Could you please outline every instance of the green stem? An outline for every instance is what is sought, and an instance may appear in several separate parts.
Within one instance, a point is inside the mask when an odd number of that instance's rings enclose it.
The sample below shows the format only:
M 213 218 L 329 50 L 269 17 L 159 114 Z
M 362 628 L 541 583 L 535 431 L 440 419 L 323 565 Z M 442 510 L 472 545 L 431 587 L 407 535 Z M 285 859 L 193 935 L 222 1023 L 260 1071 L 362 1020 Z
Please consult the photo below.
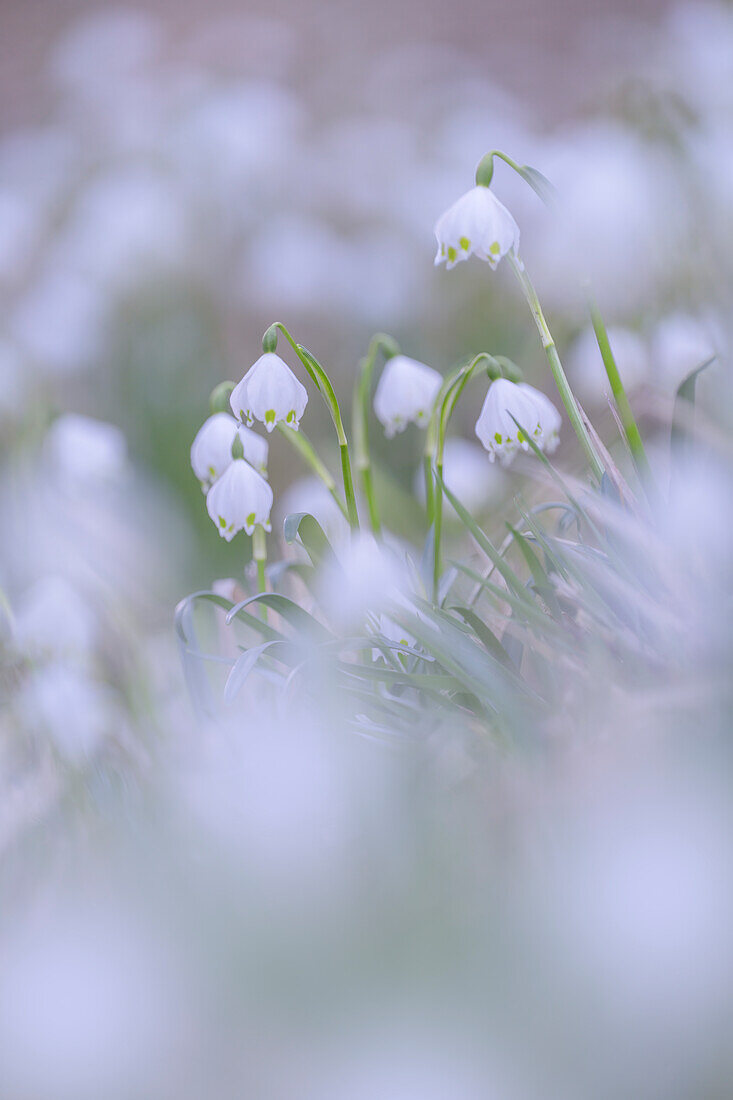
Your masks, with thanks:
M 473 358 L 470 362 L 446 377 L 435 402 L 428 427 L 428 439 L 426 443 L 426 453 L 434 462 L 437 476 L 433 485 L 432 500 L 432 521 L 434 528 L 433 563 L 433 599 L 437 604 L 439 583 L 442 572 L 442 535 L 443 501 L 442 482 L 445 439 L 450 418 L 461 393 L 480 365 L 485 362 L 501 374 L 501 366 L 493 356 L 483 352 Z
M 277 425 L 278 429 L 303 459 L 313 472 L 322 482 L 331 494 L 345 518 L 350 519 L 343 499 L 337 490 L 336 483 L 330 472 L 320 458 L 312 444 L 301 429 L 296 431 L 281 421 Z
M 365 358 L 362 360 L 359 381 L 354 393 L 352 424 L 354 436 L 356 464 L 367 503 L 371 528 L 375 536 L 379 536 L 381 532 L 381 524 L 374 491 L 371 459 L 369 443 L 368 420 L 372 378 L 378 352 L 382 349 L 392 355 L 396 354 L 398 349 L 394 339 L 380 332 L 372 338 Z
M 266 570 L 267 553 L 266 540 L 266 534 L 264 529 L 261 525 L 257 525 L 254 530 L 252 538 L 252 546 L 253 558 L 256 564 L 258 593 L 263 593 L 267 592 Z M 261 606 L 262 619 L 267 622 L 267 607 Z
M 597 454 L 583 420 L 578 406 L 564 371 L 552 336 L 543 313 L 537 294 L 521 261 L 509 251 L 508 258 L 522 289 L 536 324 L 544 350 L 560 396 L 577 437 L 585 453 L 593 474 L 600 484 L 604 473 L 604 466 Z
M 358 529 L 359 522 L 348 448 L 348 442 L 344 428 L 339 404 L 329 377 L 321 365 L 304 346 L 296 342 L 285 326 L 280 322 L 274 322 L 270 329 L 276 328 L 284 335 L 320 392 L 329 410 L 336 432 L 341 451 L 344 488 L 348 518 L 352 528 Z
M 600 312 L 593 302 L 590 307 L 590 312 L 594 330 L 618 412 L 634 465 L 640 480 L 646 492 L 654 494 L 654 481 L 639 429 L 634 417 L 611 347 L 607 331 Z

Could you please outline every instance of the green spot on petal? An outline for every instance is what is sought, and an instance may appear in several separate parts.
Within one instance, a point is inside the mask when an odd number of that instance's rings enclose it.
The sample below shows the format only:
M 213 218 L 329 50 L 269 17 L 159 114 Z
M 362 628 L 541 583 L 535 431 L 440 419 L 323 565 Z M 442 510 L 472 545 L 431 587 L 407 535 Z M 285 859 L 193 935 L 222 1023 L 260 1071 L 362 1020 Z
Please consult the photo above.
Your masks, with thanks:
M 498 256 L 501 250 L 499 242 L 495 241 L 490 245 L 489 252 L 493 255 Z
M 449 246 L 447 250 L 447 257 L 450 262 L 454 262 L 457 257 L 457 250 L 453 246 Z
M 502 434 L 500 432 L 496 432 L 494 437 L 495 441 L 497 444 L 501 444 L 503 440 Z
M 225 518 L 221 516 L 219 516 L 219 524 L 222 529 L 225 529 L 227 525 L 226 522 Z
M 471 242 L 469 238 L 464 236 L 459 239 L 459 244 L 462 250 L 467 252 L 470 250 Z
M 265 424 L 274 424 L 276 419 L 276 414 L 274 409 L 266 410 L 265 417 Z
M 253 512 L 248 515 L 246 523 L 247 523 L 247 526 L 255 526 L 255 513 Z

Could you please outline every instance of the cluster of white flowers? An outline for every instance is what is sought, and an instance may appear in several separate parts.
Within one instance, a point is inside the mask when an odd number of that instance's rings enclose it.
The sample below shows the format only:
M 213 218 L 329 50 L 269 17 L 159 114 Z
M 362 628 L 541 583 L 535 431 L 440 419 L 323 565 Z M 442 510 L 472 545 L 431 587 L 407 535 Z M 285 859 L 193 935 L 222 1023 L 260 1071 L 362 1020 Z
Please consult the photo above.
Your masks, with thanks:
M 279 422 L 297 431 L 308 400 L 307 392 L 284 361 L 274 352 L 262 354 L 229 395 L 232 414 L 218 412 L 209 417 L 197 433 L 191 448 L 191 466 L 206 493 L 207 510 L 222 537 L 229 542 L 241 529 L 251 536 L 258 525 L 268 532 L 271 528 L 270 515 L 273 503 L 273 492 L 267 480 L 268 441 L 249 428 L 257 419 L 270 433 Z

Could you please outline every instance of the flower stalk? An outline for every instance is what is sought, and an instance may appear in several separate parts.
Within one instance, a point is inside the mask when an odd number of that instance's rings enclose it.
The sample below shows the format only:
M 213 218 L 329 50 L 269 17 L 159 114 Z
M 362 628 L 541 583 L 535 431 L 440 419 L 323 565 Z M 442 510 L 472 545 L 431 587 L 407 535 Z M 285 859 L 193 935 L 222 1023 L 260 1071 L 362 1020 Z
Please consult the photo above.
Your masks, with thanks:
M 566 376 L 552 335 L 546 321 L 535 289 L 521 261 L 511 253 L 508 258 L 522 289 L 537 327 L 544 350 L 559 394 L 568 415 L 569 420 L 584 451 L 594 476 L 600 484 L 604 473 L 604 466 L 597 453 L 582 418 L 578 405 Z
M 267 557 L 266 534 L 264 529 L 261 525 L 257 525 L 254 530 L 252 537 L 252 553 L 253 559 L 256 565 L 257 579 L 257 588 L 258 594 L 266 593 L 267 589 L 266 568 Z M 267 621 L 267 608 L 262 605 L 261 610 L 263 621 Z
M 304 346 L 296 342 L 284 324 L 278 321 L 273 323 L 263 337 L 263 349 L 272 350 L 277 331 L 283 334 L 321 394 L 330 413 L 336 432 L 340 449 L 343 481 L 348 520 L 353 529 L 358 529 L 359 523 L 347 438 L 344 428 L 340 408 L 331 382 L 325 370 Z

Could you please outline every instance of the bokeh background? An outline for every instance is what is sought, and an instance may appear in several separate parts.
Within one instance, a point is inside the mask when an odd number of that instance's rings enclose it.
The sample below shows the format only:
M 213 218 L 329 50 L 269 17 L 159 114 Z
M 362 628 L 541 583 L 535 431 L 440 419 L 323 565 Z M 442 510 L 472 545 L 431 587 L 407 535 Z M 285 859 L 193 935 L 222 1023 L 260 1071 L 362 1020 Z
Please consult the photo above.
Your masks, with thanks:
M 189 465 L 189 449 L 218 381 L 238 380 L 259 354 L 262 331 L 278 318 L 329 368 L 345 403 L 372 333 L 387 330 L 409 354 L 441 370 L 482 349 L 511 356 L 548 393 L 540 347 L 508 272 L 465 263 L 450 274 L 433 267 L 433 222 L 472 182 L 476 162 L 492 146 L 540 169 L 560 189 L 561 209 L 551 213 L 501 164 L 494 185 L 521 225 L 523 250 L 575 386 L 609 444 L 615 433 L 599 359 L 586 329 L 589 291 L 599 304 L 662 481 L 673 392 L 686 373 L 716 352 L 719 364 L 699 381 L 699 410 L 715 439 L 731 427 L 730 341 L 733 240 L 733 8 L 716 0 L 457 0 L 158 2 L 129 6 L 61 0 L 0 0 L 0 610 L 0 851 L 2 855 L 0 1093 L 15 1100 L 208 1095 L 305 1098 L 724 1097 L 730 1077 L 731 904 L 728 757 L 718 746 L 691 753 L 687 741 L 663 749 L 655 714 L 620 698 L 587 718 L 593 749 L 512 762 L 437 734 L 408 762 L 343 738 L 338 715 L 294 728 L 241 706 L 215 731 L 196 724 L 171 630 L 174 604 L 189 591 L 243 578 L 248 539 L 219 540 Z M 422 439 L 414 429 L 387 444 L 375 426 L 375 462 L 390 528 L 408 541 L 424 534 L 414 486 Z M 451 473 L 480 506 L 510 500 L 519 483 L 475 451 Z M 303 471 L 275 432 L 269 458 L 278 518 Z M 729 532 L 722 490 L 712 504 L 691 493 L 691 525 L 712 515 L 722 570 Z M 306 431 L 333 460 L 327 417 L 311 394 Z M 477 407 L 467 398 L 455 431 L 471 443 Z M 573 473 L 579 460 L 566 431 L 558 462 Z

